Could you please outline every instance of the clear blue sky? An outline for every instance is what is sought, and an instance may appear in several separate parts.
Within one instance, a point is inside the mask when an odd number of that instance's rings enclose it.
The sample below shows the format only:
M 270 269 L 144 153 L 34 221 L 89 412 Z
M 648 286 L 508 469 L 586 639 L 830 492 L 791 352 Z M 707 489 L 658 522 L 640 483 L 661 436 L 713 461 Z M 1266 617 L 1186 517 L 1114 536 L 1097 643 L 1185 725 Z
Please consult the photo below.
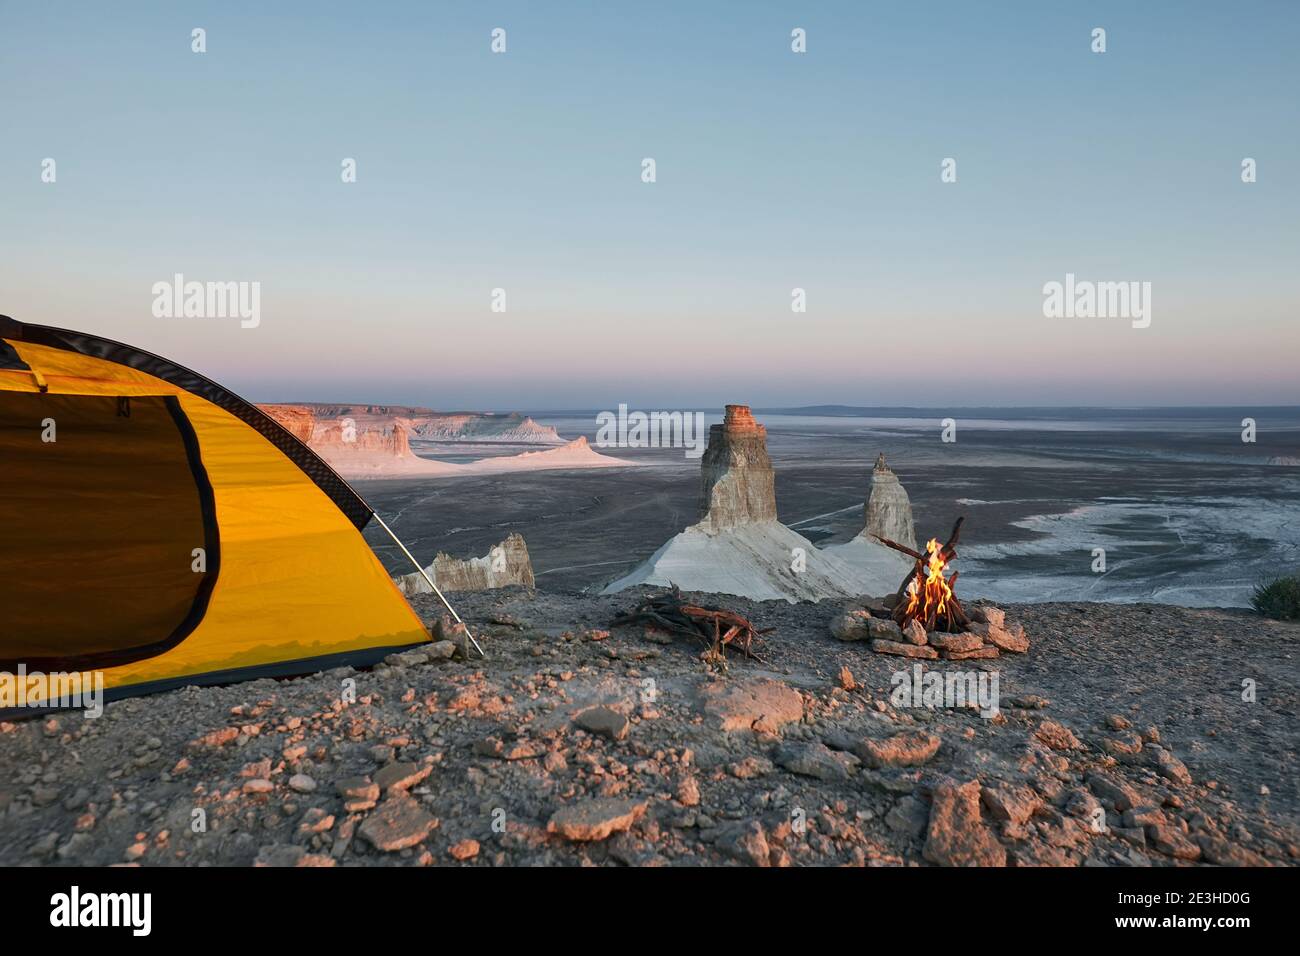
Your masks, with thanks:
M 372 400 L 462 408 L 691 407 L 723 404 L 1232 404 L 1300 402 L 1295 366 L 1300 350 L 1300 3 L 346 3 L 0 3 L 0 311 L 28 321 L 82 328 L 175 357 L 257 400 Z M 1088 279 L 1152 282 L 1152 327 L 1136 331 L 1123 319 L 1044 319 L 1041 286 L 1069 272 Z M 242 330 L 236 320 L 154 318 L 151 285 L 178 272 L 193 280 L 261 282 L 261 326 Z M 807 289 L 808 313 L 790 312 L 790 289 Z M 938 181 L 943 158 L 957 158 L 958 183 Z M 489 52 L 492 28 L 507 29 L 508 53 Z M 791 28 L 807 29 L 808 53 L 790 52 Z M 340 183 L 342 158 L 357 159 L 359 182 Z M 190 52 L 191 28 L 207 29 L 207 54 Z M 1241 183 L 1240 161 L 1257 159 L 1259 182 Z M 1107 53 L 1090 52 L 1090 30 L 1107 29 Z M 657 160 L 658 182 L 640 182 L 641 158 Z M 507 313 L 488 310 L 495 287 L 507 290 Z M 57 183 L 40 182 L 43 158 L 57 160 Z

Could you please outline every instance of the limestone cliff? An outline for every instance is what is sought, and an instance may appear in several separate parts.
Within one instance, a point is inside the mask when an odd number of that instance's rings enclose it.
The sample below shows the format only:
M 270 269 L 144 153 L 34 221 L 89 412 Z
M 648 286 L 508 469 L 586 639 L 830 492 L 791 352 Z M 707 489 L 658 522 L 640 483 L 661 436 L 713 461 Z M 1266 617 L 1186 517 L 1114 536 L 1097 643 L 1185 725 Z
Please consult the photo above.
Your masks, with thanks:
M 878 457 L 872 475 L 869 496 L 864 508 L 865 527 L 861 535 L 867 537 L 877 536 L 887 538 L 915 550 L 917 546 L 910 500 L 898 478 L 885 462 L 885 458 L 882 452 Z
M 755 421 L 748 407 L 743 405 L 726 405 L 724 423 L 711 425 L 708 446 L 702 458 L 702 488 L 698 528 L 706 532 L 716 532 L 747 524 L 776 520 L 777 515 L 772 464 L 766 448 L 766 429 Z
M 486 556 L 466 559 L 459 559 L 445 553 L 438 553 L 426 570 L 442 592 L 487 590 L 511 585 L 536 586 L 530 558 L 524 538 L 519 533 L 512 533 L 501 543 L 492 547 Z M 430 586 L 418 571 L 393 579 L 402 594 L 411 595 L 431 592 Z
M 284 405 L 264 405 L 258 407 L 293 434 L 296 438 L 305 443 L 310 442 L 316 422 L 316 418 L 312 409 L 306 406 Z
M 435 442 L 558 445 L 564 442 L 552 426 L 544 425 L 520 413 L 441 412 L 420 406 L 304 402 L 291 405 L 260 406 L 278 420 L 281 416 L 280 410 L 308 411 L 319 421 L 350 421 L 359 430 L 377 430 L 401 423 L 412 439 Z

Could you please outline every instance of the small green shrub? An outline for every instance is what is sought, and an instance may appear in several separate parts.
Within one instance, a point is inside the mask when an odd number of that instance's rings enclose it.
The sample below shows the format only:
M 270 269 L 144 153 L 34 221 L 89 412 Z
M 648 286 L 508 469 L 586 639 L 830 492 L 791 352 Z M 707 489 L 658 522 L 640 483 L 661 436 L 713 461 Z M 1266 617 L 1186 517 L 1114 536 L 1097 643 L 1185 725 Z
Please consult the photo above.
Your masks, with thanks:
M 1300 576 L 1278 578 L 1268 583 L 1259 585 L 1256 589 L 1251 600 L 1256 610 L 1268 617 L 1280 620 L 1300 620 Z

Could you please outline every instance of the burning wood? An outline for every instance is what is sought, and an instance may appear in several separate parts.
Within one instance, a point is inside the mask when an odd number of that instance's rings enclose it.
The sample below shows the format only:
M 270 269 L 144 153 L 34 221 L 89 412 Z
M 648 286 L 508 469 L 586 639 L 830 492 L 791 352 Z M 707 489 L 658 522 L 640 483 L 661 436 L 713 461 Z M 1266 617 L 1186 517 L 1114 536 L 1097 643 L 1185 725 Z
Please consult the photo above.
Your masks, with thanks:
M 752 650 L 754 636 L 770 632 L 771 628 L 758 630 L 749 620 L 738 614 L 721 609 L 688 604 L 683 600 L 679 589 L 674 586 L 673 591 L 647 598 L 631 611 L 617 615 L 612 622 L 614 626 L 639 623 L 656 627 L 670 633 L 683 634 L 696 638 L 715 655 L 722 655 L 727 644 L 735 646 L 748 658 L 763 662 Z
M 892 619 L 902 626 L 914 619 L 927 631 L 960 632 L 969 628 L 970 619 L 952 590 L 959 571 L 945 576 L 957 554 L 955 549 L 965 517 L 959 517 L 947 541 L 941 547 L 936 539 L 930 539 L 923 553 L 883 537 L 875 536 L 882 544 L 909 555 L 915 560 L 915 564 L 899 587 L 892 612 Z

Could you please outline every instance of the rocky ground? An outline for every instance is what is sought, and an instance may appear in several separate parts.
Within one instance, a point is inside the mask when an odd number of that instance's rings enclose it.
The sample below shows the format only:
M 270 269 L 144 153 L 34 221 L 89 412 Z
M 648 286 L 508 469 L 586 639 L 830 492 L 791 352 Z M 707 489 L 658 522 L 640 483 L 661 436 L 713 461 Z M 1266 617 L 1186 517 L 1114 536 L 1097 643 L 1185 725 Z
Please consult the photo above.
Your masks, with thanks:
M 488 651 L 488 659 L 463 661 L 448 643 L 405 653 L 369 671 L 337 670 L 298 680 L 187 690 L 111 704 L 99 720 L 72 714 L 0 725 L 0 864 L 289 865 L 930 865 L 1294 865 L 1300 858 L 1296 682 L 1300 627 L 1265 621 L 1249 613 L 1144 605 L 1048 604 L 1007 608 L 1032 641 L 1028 653 L 987 660 L 913 662 L 831 637 L 829 623 L 844 607 L 697 596 L 776 630 L 761 639 L 762 664 L 731 655 L 725 665 L 701 659 L 699 646 L 608 623 L 646 591 L 596 597 L 514 589 L 457 596 L 462 613 Z M 971 707 L 928 709 L 891 703 L 891 674 L 917 665 L 946 672 L 964 668 L 999 676 L 1000 714 L 987 718 Z M 420 595 L 413 604 L 431 622 L 439 616 L 434 599 Z

